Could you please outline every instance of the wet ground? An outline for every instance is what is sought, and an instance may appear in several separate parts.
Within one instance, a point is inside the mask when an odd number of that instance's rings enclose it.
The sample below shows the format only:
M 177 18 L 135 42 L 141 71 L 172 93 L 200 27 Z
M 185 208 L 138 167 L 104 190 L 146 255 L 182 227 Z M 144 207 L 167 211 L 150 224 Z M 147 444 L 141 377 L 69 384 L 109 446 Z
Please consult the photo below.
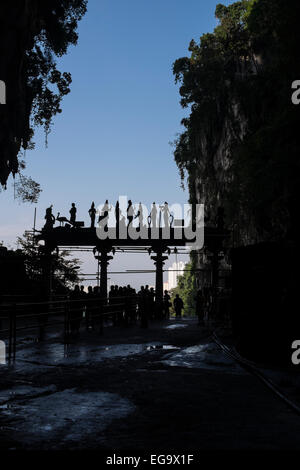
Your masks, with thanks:
M 95 449 L 107 451 L 143 451 L 151 449 L 166 451 L 189 451 L 219 449 L 300 449 L 300 417 L 291 411 L 255 378 L 222 353 L 212 339 L 208 330 L 199 327 L 192 318 L 153 324 L 146 330 L 137 327 L 123 328 L 106 327 L 102 336 L 95 332 L 83 331 L 79 339 L 66 346 L 59 335 L 54 332 L 43 342 L 37 342 L 34 333 L 19 339 L 15 364 L 0 365 L 0 449 L 37 449 L 41 450 L 64 449 Z

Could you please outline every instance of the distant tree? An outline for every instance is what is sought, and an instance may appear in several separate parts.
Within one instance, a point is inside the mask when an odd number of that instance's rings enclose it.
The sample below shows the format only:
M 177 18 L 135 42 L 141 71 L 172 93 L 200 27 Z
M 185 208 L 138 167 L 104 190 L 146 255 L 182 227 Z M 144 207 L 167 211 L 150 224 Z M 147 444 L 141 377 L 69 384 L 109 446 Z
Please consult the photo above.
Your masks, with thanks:
M 15 198 L 21 200 L 19 201 L 23 202 L 37 203 L 41 191 L 40 185 L 29 177 L 27 177 L 19 173 L 19 180 L 15 184 Z
M 66 250 L 59 252 L 58 256 L 53 255 L 53 285 L 54 289 L 67 289 L 71 288 L 76 284 L 80 282 L 80 278 L 78 272 L 80 268 L 80 261 L 76 258 L 70 258 L 70 253 Z M 25 257 L 26 272 L 30 280 L 37 283 L 42 282 L 42 273 L 41 254 L 38 248 L 34 242 L 31 234 L 25 233 L 22 237 L 18 237 L 17 241 L 19 248 Z
M 193 264 L 188 262 L 185 267 L 185 271 L 182 275 L 178 276 L 178 286 L 170 291 L 172 305 L 177 293 L 182 298 L 184 305 L 184 314 L 188 316 L 195 316 L 195 309 L 196 287 L 196 282 L 195 275 L 192 268 Z

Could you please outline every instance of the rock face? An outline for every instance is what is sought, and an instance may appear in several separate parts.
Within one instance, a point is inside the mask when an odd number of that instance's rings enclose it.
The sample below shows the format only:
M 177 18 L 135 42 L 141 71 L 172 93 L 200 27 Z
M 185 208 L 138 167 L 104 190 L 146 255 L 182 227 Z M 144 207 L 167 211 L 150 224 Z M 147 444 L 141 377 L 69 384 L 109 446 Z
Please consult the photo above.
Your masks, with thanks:
M 181 104 L 183 108 L 190 107 L 190 115 L 182 120 L 184 130 L 176 141 L 174 156 L 182 176 L 187 173 L 191 202 L 205 203 L 207 220 L 214 225 L 218 206 L 225 206 L 226 222 L 230 229 L 236 226 L 236 231 L 242 244 L 291 238 L 296 239 L 296 202 L 299 198 L 298 164 L 299 144 L 297 140 L 299 115 L 291 105 L 291 83 L 299 73 L 296 37 L 299 29 L 287 3 L 282 0 L 261 0 L 257 2 L 244 1 L 232 3 L 228 6 L 217 5 L 215 17 L 220 21 L 213 32 L 202 35 L 199 44 L 192 40 L 189 46 L 190 57 L 181 57 L 174 62 L 173 69 L 176 83 L 180 83 Z M 299 3 L 293 2 L 295 9 L 299 11 Z
M 201 203 L 205 204 L 206 214 L 209 221 L 214 222 L 216 214 L 217 208 L 224 205 L 226 195 L 228 188 L 232 181 L 231 163 L 232 163 L 231 155 L 232 147 L 239 141 L 241 141 L 246 133 L 247 125 L 246 117 L 241 112 L 237 103 L 233 102 L 231 106 L 231 113 L 223 117 L 223 122 L 219 121 L 219 127 L 216 126 L 214 130 L 210 129 L 201 129 L 199 139 L 199 154 L 202 156 L 196 162 L 196 168 L 194 184 L 195 198 L 197 203 Z

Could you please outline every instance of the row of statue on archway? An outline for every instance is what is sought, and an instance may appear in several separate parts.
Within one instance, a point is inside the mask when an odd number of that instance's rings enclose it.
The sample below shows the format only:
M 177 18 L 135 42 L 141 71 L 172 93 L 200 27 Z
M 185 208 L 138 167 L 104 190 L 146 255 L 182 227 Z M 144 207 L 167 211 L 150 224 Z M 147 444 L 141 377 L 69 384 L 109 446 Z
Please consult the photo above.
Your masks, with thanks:
M 96 217 L 98 214 L 98 227 L 102 224 L 108 225 L 110 213 L 114 210 L 115 221 L 117 232 L 119 228 L 123 228 L 132 224 L 135 219 L 138 219 L 138 226 L 140 227 L 145 226 L 145 218 L 142 203 L 139 203 L 137 210 L 129 199 L 125 216 L 122 212 L 118 200 L 114 207 L 106 200 L 103 206 L 100 210 L 95 208 L 95 204 L 93 201 L 88 212 L 90 219 L 90 227 L 95 229 Z M 156 228 L 161 226 L 161 219 L 163 219 L 163 227 L 171 227 L 175 218 L 170 212 L 168 202 L 157 206 L 155 202 L 153 202 L 150 213 L 146 219 L 147 221 L 148 227 Z M 56 221 L 60 222 L 60 226 L 64 226 L 64 224 L 77 228 L 84 227 L 84 222 L 80 221 L 77 221 L 77 209 L 75 203 L 72 203 L 70 210 L 69 209 L 70 216 L 69 218 L 61 217 L 59 211 L 56 218 L 52 211 L 53 207 L 52 205 L 46 209 L 45 219 L 46 221 L 44 229 L 52 229 Z

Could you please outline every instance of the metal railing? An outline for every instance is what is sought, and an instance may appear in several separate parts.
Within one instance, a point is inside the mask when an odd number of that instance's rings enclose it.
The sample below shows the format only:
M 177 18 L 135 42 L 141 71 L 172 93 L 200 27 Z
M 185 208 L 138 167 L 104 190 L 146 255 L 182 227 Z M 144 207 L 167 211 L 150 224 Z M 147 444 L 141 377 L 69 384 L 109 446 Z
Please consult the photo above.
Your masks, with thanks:
M 64 340 L 65 344 L 72 336 L 73 331 L 77 331 L 82 325 L 82 320 L 85 320 L 86 329 L 92 328 L 102 334 L 104 326 L 104 319 L 111 320 L 114 326 L 119 324 L 128 325 L 130 321 L 135 322 L 137 318 L 137 295 L 126 297 L 105 298 L 97 297 L 90 299 L 85 298 L 73 300 L 69 298 L 55 299 L 49 301 L 27 302 L 8 302 L 4 301 L 0 305 L 0 339 L 8 339 L 8 357 L 9 361 L 14 360 L 16 356 L 17 336 L 18 332 L 38 329 L 39 333 L 39 339 L 43 341 L 45 331 L 48 327 L 62 325 Z

